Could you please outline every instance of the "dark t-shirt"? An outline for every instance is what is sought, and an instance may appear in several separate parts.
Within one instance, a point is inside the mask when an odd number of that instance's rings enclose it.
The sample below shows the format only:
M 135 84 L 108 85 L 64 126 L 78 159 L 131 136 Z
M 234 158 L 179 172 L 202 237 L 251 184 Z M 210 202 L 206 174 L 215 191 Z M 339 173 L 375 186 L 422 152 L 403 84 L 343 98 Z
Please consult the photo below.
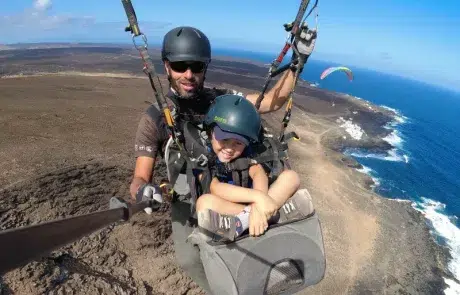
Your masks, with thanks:
M 163 118 L 163 113 L 158 109 L 156 105 L 151 105 L 141 117 L 136 134 L 135 141 L 135 157 L 144 156 L 155 158 L 158 151 L 163 153 L 164 146 L 169 138 L 166 124 Z M 173 93 L 170 91 L 167 96 L 175 105 L 177 114 L 176 123 L 179 123 L 185 120 L 196 122 L 202 122 L 207 111 L 213 100 L 218 96 L 226 94 L 235 94 L 244 95 L 236 91 L 228 89 L 208 88 L 205 87 L 197 98 L 191 99 L 176 99 Z

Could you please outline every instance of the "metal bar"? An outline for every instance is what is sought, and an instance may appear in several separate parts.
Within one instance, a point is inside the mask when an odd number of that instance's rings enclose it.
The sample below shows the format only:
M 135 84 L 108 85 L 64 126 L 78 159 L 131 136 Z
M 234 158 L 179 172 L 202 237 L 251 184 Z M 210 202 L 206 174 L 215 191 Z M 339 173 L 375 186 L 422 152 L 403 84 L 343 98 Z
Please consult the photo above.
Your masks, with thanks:
M 157 201 L 149 200 L 145 200 L 140 202 L 132 204 L 128 204 L 128 215 L 126 219 L 125 217 L 125 221 L 129 220 L 130 217 L 134 215 L 143 210 L 147 207 L 151 207 L 154 202 L 156 202 Z
M 88 214 L 19 228 L 11 229 L 0 232 L 0 275 L 4 273 L 20 266 L 32 260 L 37 259 L 60 247 L 70 243 L 97 230 L 117 221 L 124 220 L 131 215 L 126 213 L 126 208 L 116 208 L 108 210 L 96 212 Z M 147 203 L 143 202 L 137 206 L 130 209 L 133 214 L 146 207 Z

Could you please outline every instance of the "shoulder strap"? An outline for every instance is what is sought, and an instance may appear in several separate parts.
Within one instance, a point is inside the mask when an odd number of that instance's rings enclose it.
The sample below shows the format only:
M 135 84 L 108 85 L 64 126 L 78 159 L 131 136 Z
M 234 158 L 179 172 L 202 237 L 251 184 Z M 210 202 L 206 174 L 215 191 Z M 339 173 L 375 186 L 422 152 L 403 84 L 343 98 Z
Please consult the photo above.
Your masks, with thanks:
M 240 186 L 243 187 L 249 187 L 249 170 L 247 169 L 243 170 L 233 170 L 232 172 L 232 176 L 234 185 Z
M 227 164 L 228 169 L 232 171 L 235 170 L 245 170 L 250 168 L 251 164 L 256 164 L 256 163 L 252 158 L 246 157 L 242 157 L 244 158 L 239 158 L 230 163 Z

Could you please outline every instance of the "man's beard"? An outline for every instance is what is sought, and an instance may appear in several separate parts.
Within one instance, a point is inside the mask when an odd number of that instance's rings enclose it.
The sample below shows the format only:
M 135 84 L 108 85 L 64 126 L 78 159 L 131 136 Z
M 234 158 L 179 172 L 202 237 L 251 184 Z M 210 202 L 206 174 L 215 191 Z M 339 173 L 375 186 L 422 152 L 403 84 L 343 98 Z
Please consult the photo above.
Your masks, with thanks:
M 199 84 L 197 86 L 194 90 L 195 91 L 185 91 L 180 85 L 180 81 L 178 81 L 171 79 L 168 76 L 171 87 L 176 93 L 176 94 L 180 96 L 180 98 L 186 99 L 190 99 L 193 98 L 198 95 L 198 94 L 201 90 L 203 86 L 203 82 L 202 82 Z

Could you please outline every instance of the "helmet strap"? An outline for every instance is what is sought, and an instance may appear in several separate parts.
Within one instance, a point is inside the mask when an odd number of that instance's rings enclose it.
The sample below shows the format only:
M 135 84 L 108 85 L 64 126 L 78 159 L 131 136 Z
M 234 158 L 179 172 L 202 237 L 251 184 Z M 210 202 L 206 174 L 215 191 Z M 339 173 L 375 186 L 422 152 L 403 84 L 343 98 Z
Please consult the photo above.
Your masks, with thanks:
M 206 79 L 206 76 L 208 65 L 207 63 L 203 72 L 203 78 L 201 86 L 202 87 L 198 90 L 201 91 L 204 86 L 204 83 Z

